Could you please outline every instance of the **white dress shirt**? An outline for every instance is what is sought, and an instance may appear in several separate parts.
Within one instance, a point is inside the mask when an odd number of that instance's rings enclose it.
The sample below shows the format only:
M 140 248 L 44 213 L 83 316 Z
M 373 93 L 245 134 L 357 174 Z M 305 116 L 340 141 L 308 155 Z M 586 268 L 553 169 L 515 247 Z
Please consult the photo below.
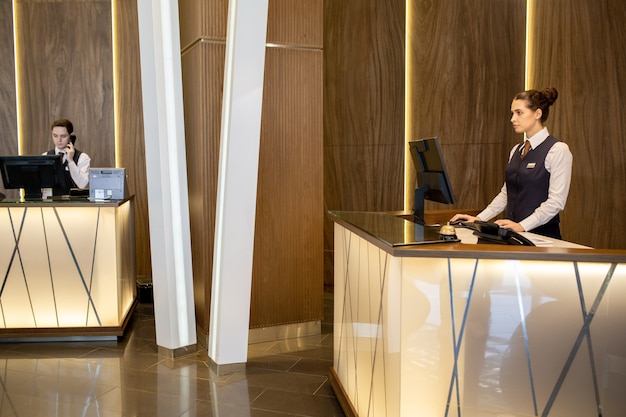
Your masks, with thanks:
M 564 209 L 569 191 L 571 180 L 573 158 L 568 146 L 563 142 L 556 142 L 547 153 L 545 161 L 545 168 L 550 174 L 548 197 L 531 215 L 519 222 L 526 232 L 546 223 Z M 476 217 L 488 221 L 505 210 L 507 203 L 507 189 L 505 183 L 500 192 L 482 212 Z M 526 141 L 530 141 L 531 149 L 534 149 L 547 139 L 549 135 L 548 131 L 545 127 Z M 510 150 L 509 161 L 513 157 L 517 144 Z M 520 145 L 519 152 L 524 148 Z
M 78 188 L 84 189 L 88 187 L 89 183 L 89 179 L 90 157 L 86 153 L 81 151 L 81 153 L 78 159 L 78 164 L 71 160 L 68 161 L 67 167 L 70 173 L 72 179 Z M 52 195 L 52 189 L 42 189 L 42 193 L 44 198 Z M 55 147 L 55 156 L 63 152 L 63 164 L 67 159 L 67 154 Z M 43 155 L 47 155 L 46 151 Z

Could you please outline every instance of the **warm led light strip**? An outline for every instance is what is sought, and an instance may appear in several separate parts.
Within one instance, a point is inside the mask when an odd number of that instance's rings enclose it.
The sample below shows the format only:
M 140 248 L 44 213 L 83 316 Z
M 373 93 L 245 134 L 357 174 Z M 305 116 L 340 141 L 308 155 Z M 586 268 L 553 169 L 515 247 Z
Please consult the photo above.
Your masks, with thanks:
M 18 155 L 22 155 L 22 143 L 21 139 L 22 135 L 21 129 L 22 123 L 21 124 L 20 87 L 19 76 L 21 72 L 19 69 L 18 50 L 18 35 L 17 25 L 18 21 L 16 4 L 17 0 L 13 0 L 12 3 L 13 27 L 13 37 L 14 55 L 15 87 L 16 95 L 15 99 L 16 101 L 16 117 L 17 129 L 18 151 Z
M 526 15 L 526 26 L 525 65 L 525 90 L 529 89 L 530 80 L 532 79 L 531 74 L 532 69 L 531 56 L 532 56 L 531 51 L 533 43 L 533 35 L 531 29 L 534 24 L 534 4 L 533 0 L 527 0 Z
M 410 139 L 409 134 L 412 130 L 411 117 L 412 111 L 410 96 L 410 87 L 411 61 L 409 55 L 411 41 L 412 15 L 410 12 L 410 0 L 405 1 L 405 14 L 406 18 L 405 27 L 405 165 L 404 188 L 404 208 L 406 212 L 412 209 L 409 206 L 409 190 L 413 188 L 413 186 L 409 186 L 409 171 L 411 166 L 410 153 L 406 151 Z
M 116 8 L 117 0 L 111 0 L 111 14 L 112 46 L 112 59 L 113 105 L 114 129 L 115 161 L 115 166 L 119 168 L 120 166 L 119 122 L 119 114 L 118 95 L 119 87 L 117 58 L 118 50 L 118 39 L 116 27 L 116 22 L 117 12 Z

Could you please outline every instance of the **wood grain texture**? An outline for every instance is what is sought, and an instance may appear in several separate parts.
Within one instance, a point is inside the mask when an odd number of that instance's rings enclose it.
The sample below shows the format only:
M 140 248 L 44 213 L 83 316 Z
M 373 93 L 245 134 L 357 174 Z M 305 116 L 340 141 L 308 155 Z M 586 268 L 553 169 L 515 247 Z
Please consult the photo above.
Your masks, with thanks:
M 140 65 L 138 24 L 137 4 L 135 0 L 116 0 L 115 16 L 118 42 L 115 49 L 117 54 L 115 73 L 118 89 L 116 96 L 118 112 L 116 123 L 117 127 L 118 165 L 125 168 L 128 179 L 129 192 L 135 196 L 134 203 L 136 274 L 143 277 L 151 277 L 152 273 L 151 262 L 146 169 L 144 132 L 143 125 L 143 112 L 136 110 L 142 108 L 141 74 Z
M 404 161 L 405 87 L 405 0 L 359 0 L 346 2 L 324 1 L 324 202 L 326 210 L 398 210 L 403 208 Z M 333 224 L 327 217 L 324 222 L 325 284 L 332 284 L 332 274 Z
M 197 325 L 208 334 L 212 278 L 215 222 L 219 159 L 222 94 L 222 82 L 224 75 L 225 43 L 202 42 L 196 44 L 183 55 L 182 61 L 183 91 L 185 107 L 185 126 L 189 204 L 192 250 L 193 282 Z
M 321 48 L 323 45 L 323 2 L 319 0 L 269 0 L 268 11 L 268 18 L 267 43 L 313 48 Z
M 225 42 L 228 16 L 228 0 L 179 0 L 179 12 L 181 48 L 184 51 L 200 40 L 209 40 Z
M 511 147 L 524 138 L 515 135 L 509 122 L 511 100 L 516 93 L 524 89 L 525 9 L 524 2 L 505 2 L 498 0 L 479 0 L 471 2 L 459 1 L 444 2 L 411 2 L 412 26 L 409 31 L 408 50 L 409 83 L 407 97 L 409 119 L 407 123 L 407 138 L 414 139 L 438 136 L 457 199 L 456 208 L 483 208 L 499 191 L 504 181 L 504 171 Z M 411 179 L 409 189 L 413 188 L 415 177 L 414 167 L 409 163 Z M 426 208 L 435 209 L 449 207 L 427 202 Z
M 38 154 L 52 147 L 49 128 L 53 120 L 67 118 L 73 122 L 77 138 L 77 148 L 90 155 L 94 167 L 115 167 L 115 146 L 114 135 L 111 12 L 110 1 L 49 2 L 23 0 L 16 3 L 18 48 L 17 61 L 19 71 L 21 127 L 24 154 Z
M 18 155 L 18 149 L 16 98 L 15 67 L 13 37 L 13 15 L 11 2 L 3 0 L 0 4 L 0 41 L 0 56 L 2 56 L 2 60 L 0 60 L 0 126 L 2 126 L 3 137 L 0 141 L 0 155 Z M 19 197 L 18 190 L 4 190 L 2 181 L 0 181 L 0 193 L 5 194 L 8 199 L 15 199 Z
M 321 319 L 322 314 L 322 227 L 323 209 L 321 197 L 322 148 L 321 123 L 322 60 L 320 51 L 286 48 L 268 48 L 266 66 L 266 81 L 263 107 L 258 206 L 254 260 L 251 314 L 251 328 Z M 199 12 L 202 16 L 190 23 L 191 28 L 181 29 L 182 44 L 186 45 L 183 54 L 183 83 L 185 107 L 185 120 L 194 278 L 194 291 L 198 328 L 208 332 L 211 293 L 213 244 L 219 158 L 222 88 L 224 65 L 227 2 L 215 1 L 200 5 L 185 0 L 180 4 L 181 24 Z M 270 2 L 268 33 L 277 33 L 277 39 L 310 39 L 312 29 L 308 26 L 285 21 L 296 16 L 307 17 L 312 9 L 321 10 L 320 1 Z M 303 223 L 308 224 L 304 233 L 299 233 Z
M 598 248 L 626 249 L 626 235 L 621 231 L 626 230 L 626 141 L 626 112 L 622 101 L 626 94 L 626 25 L 626 2 L 619 0 L 605 0 L 594 2 L 579 0 L 534 1 L 536 11 L 533 29 L 534 42 L 532 52 L 534 67 L 530 81 L 531 87 L 539 89 L 550 86 L 556 87 L 560 95 L 551 110 L 547 125 L 552 134 L 569 145 L 574 159 L 572 181 L 567 205 L 562 214 L 561 230 L 565 239 Z M 589 228 L 582 224 L 593 224 Z
M 282 48 L 267 48 L 259 162 L 250 328 L 320 320 L 323 316 L 323 129 L 322 104 L 323 56 L 321 50 L 314 51 Z

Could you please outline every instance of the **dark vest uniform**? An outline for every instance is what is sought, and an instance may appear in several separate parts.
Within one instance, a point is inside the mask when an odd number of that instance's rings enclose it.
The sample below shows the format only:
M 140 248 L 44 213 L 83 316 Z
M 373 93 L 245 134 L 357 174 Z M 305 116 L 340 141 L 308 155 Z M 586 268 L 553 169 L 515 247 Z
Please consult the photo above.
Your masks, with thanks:
M 53 195 L 57 196 L 60 195 L 68 195 L 71 188 L 79 188 L 75 183 L 71 177 L 67 163 L 67 161 L 64 162 L 65 182 L 66 186 L 64 189 L 56 186 L 53 190 Z M 80 156 L 82 152 L 75 149 L 74 155 L 72 160 L 77 164 Z M 55 150 L 54 149 L 47 151 L 47 155 L 55 155 Z
M 529 216 L 547 199 L 550 180 L 550 174 L 545 167 L 545 160 L 548 152 L 558 140 L 551 135 L 535 149 L 530 150 L 522 161 L 519 152 L 521 144 L 517 147 L 505 171 L 507 191 L 507 199 L 506 218 L 515 222 L 519 222 Z M 560 218 L 558 214 L 545 224 L 529 231 L 538 234 L 560 239 L 561 235 L 559 226 Z

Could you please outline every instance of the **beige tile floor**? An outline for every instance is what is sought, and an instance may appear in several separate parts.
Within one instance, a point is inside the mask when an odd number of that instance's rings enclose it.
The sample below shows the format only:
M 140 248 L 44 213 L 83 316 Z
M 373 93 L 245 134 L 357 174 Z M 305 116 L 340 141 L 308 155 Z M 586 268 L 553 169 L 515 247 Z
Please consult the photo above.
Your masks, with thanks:
M 207 368 L 208 353 L 203 350 L 176 360 L 158 358 L 156 345 L 153 309 L 151 304 L 139 304 L 125 337 L 117 341 L 101 342 L 58 342 L 0 343 L 0 417 L 79 416 L 118 417 L 195 417 L 227 417 L 344 416 L 330 387 L 327 376 L 332 362 L 332 294 L 325 293 L 325 316 L 321 335 L 250 345 L 246 371 L 228 376 L 217 376 Z

